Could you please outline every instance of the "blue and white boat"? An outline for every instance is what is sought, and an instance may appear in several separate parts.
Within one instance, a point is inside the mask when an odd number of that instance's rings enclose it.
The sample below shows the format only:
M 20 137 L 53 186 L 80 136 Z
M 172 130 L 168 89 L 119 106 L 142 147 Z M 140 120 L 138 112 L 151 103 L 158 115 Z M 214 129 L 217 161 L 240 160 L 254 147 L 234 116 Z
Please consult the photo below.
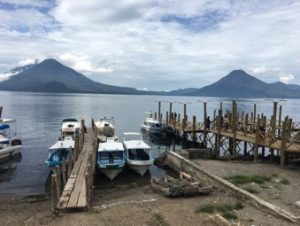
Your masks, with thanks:
M 4 160 L 9 159 L 15 155 L 20 153 L 22 148 L 22 143 L 20 139 L 16 138 L 16 120 L 14 119 L 0 119 L 0 161 Z M 15 132 L 13 134 L 12 130 L 12 126 L 13 127 L 15 128 Z
M 143 141 L 142 135 L 138 133 L 128 132 L 127 133 L 123 133 L 123 145 L 125 149 L 125 154 L 126 162 L 129 167 L 130 168 L 138 173 L 142 176 L 144 175 L 151 165 L 153 165 L 154 161 L 154 160 L 151 153 L 151 147 Z
M 107 137 L 106 142 L 99 143 L 97 154 L 97 166 L 98 170 L 106 176 L 111 180 L 112 180 L 124 169 L 125 165 L 125 161 L 124 150 L 123 146 L 121 142 L 118 142 L 116 137 Z
M 66 138 L 66 139 L 61 141 L 57 141 L 55 144 L 50 147 L 49 151 L 48 158 L 45 162 L 49 167 L 52 167 L 61 166 L 63 158 L 66 160 L 68 159 L 68 155 L 74 150 L 74 140 L 71 138 Z

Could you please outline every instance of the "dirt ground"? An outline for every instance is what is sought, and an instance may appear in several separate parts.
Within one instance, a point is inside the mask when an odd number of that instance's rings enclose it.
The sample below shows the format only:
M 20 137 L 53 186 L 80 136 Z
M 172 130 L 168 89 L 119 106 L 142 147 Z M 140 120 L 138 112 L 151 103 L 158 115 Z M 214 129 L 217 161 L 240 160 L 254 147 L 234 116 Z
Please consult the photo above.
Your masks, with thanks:
M 258 175 L 271 177 L 271 181 L 267 182 L 264 185 L 252 183 L 240 187 L 253 189 L 258 192 L 255 195 L 259 197 L 292 213 L 296 216 L 300 216 L 300 208 L 295 207 L 295 202 L 300 200 L 300 169 L 295 167 L 287 169 L 282 169 L 279 165 L 267 163 L 257 163 L 255 164 L 251 162 L 231 161 L 203 160 L 195 160 L 202 168 L 210 172 L 223 178 L 225 177 L 237 175 Z M 282 182 L 282 181 L 286 180 L 286 183 Z
M 61 213 L 55 216 L 51 211 L 51 201 L 49 196 L 17 198 L 7 197 L 0 197 L 0 225 L 7 225 L 16 226 L 20 225 L 37 226 L 43 225 L 47 226 L 70 225 L 74 226 L 95 225 L 107 225 L 111 226 L 118 225 L 132 226 L 137 225 L 154 226 L 159 225 L 164 226 L 173 225 L 177 226 L 186 225 L 202 225 L 206 226 L 215 225 L 209 218 L 211 214 L 196 212 L 197 208 L 206 204 L 224 204 L 234 203 L 238 201 L 234 199 L 216 191 L 212 195 L 186 198 L 167 198 L 153 192 L 149 183 L 149 176 L 142 179 L 136 174 L 136 181 L 132 177 L 127 182 L 125 176 L 119 181 L 110 182 L 102 178 L 97 177 L 93 198 L 92 205 L 88 212 Z M 244 203 L 244 209 L 233 211 L 239 218 L 233 222 L 241 222 L 245 225 L 294 225 L 286 221 L 274 217 Z M 252 167 L 244 164 L 229 164 L 207 160 L 201 160 L 200 165 L 222 176 L 221 171 L 231 172 L 230 169 L 248 169 Z M 282 177 L 290 174 L 268 165 L 264 168 L 269 168 L 270 172 L 277 169 L 276 173 Z M 220 165 L 226 170 L 220 170 Z

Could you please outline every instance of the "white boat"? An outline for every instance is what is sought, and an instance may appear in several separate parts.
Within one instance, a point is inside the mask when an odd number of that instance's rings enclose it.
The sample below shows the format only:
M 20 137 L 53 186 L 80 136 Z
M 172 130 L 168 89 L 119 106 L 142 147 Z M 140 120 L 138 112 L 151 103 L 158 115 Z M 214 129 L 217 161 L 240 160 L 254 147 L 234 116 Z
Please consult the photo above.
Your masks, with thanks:
M 81 126 L 80 122 L 77 121 L 77 119 L 69 118 L 62 120 L 61 133 L 61 140 L 64 140 L 66 136 L 67 137 L 73 137 L 71 138 L 75 139 L 75 136 L 76 130 L 80 130 Z
M 165 123 L 159 121 L 153 118 L 152 113 L 153 112 L 145 112 L 145 114 L 146 116 L 144 121 L 142 125 L 141 123 L 141 129 L 142 129 L 150 133 L 162 133 L 170 131 L 170 130 L 169 126 Z
M 99 143 L 97 155 L 97 167 L 101 173 L 102 173 L 106 176 L 111 180 L 112 180 L 124 169 L 125 165 L 124 149 L 122 143 L 117 141 L 117 137 L 107 137 L 107 141 L 102 143 Z
M 127 132 L 129 133 L 123 133 L 123 143 L 125 150 L 125 156 L 126 162 L 129 167 L 130 168 L 138 173 L 143 176 L 149 168 L 154 162 L 154 160 L 151 153 L 151 147 L 143 141 L 141 134 L 137 133 Z
M 22 144 L 21 140 L 17 138 L 16 137 L 16 120 L 14 119 L 0 119 L 0 161 L 2 161 L 8 159 L 21 152 Z M 15 130 L 13 134 L 12 129 L 12 128 L 13 126 Z
M 97 132 L 97 138 L 99 142 L 106 142 L 107 138 L 110 137 L 114 137 L 115 135 L 115 131 L 114 120 L 113 118 L 109 118 L 103 117 L 105 118 L 100 119 L 100 121 L 96 121 L 95 124 Z
M 69 156 L 70 152 L 74 150 L 74 139 L 73 141 L 72 137 L 65 137 L 65 140 L 58 141 L 53 145 L 51 146 L 49 150 L 48 159 L 45 161 L 46 165 L 51 166 L 49 167 L 61 166 L 63 158 L 66 160 L 68 159 L 68 154 Z

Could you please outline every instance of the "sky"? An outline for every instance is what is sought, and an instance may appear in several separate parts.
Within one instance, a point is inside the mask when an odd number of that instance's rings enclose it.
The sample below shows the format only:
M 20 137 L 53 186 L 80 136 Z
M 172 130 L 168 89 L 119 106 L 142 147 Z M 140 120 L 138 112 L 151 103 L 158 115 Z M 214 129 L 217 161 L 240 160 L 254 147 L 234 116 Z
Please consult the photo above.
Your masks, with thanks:
M 143 90 L 171 90 L 190 87 L 199 88 L 212 83 L 236 69 L 242 69 L 267 83 L 279 81 L 291 84 L 300 84 L 300 1 L 296 0 L 221 0 L 217 1 L 205 0 L 88 0 L 81 1 L 67 0 L 0 0 L 0 80 L 10 77 L 4 73 L 17 66 L 22 66 L 49 58 L 54 58 L 80 72 L 92 79 L 100 82 L 114 85 L 134 87 Z

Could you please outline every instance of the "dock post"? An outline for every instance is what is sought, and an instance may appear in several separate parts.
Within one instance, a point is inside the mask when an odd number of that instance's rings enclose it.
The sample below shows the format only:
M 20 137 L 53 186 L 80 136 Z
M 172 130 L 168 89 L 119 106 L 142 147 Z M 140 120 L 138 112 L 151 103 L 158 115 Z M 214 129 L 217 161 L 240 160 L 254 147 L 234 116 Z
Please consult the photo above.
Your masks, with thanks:
M 254 104 L 253 118 L 253 123 L 257 122 L 256 121 L 256 104 Z
M 204 130 L 204 135 L 203 133 L 204 137 L 204 147 L 207 148 L 207 127 L 206 123 L 207 115 L 207 104 L 205 101 L 203 104 L 203 114 Z
M 235 156 L 236 152 L 236 139 L 237 123 L 237 104 L 235 100 L 233 100 L 232 103 L 232 130 L 233 134 L 232 145 L 232 152 Z
M 280 104 L 279 109 L 279 117 L 278 122 L 279 120 L 278 125 L 280 128 L 281 126 L 281 122 L 282 118 L 281 120 L 282 116 L 282 107 Z
M 166 112 L 166 124 L 169 125 L 169 114 L 170 113 Z
M 257 163 L 258 157 L 258 149 L 259 145 L 260 133 L 260 117 L 259 115 L 257 116 L 256 127 L 255 141 L 254 148 L 254 162 Z
M 0 106 L 0 119 L 2 116 L 3 107 L 1 106 Z
M 247 154 L 247 143 L 248 142 L 244 141 L 244 156 L 248 155 Z
M 271 120 L 272 135 L 275 137 L 276 133 L 276 129 L 277 113 L 277 102 L 274 101 L 273 104 L 273 114 Z
M 170 102 L 169 105 L 169 119 L 171 122 L 172 118 L 171 116 L 173 115 L 172 110 L 172 102 Z
M 159 101 L 158 104 L 158 119 L 161 123 L 161 101 Z
M 284 168 L 285 166 L 285 162 L 286 158 L 285 156 L 287 136 L 287 125 L 289 120 L 287 115 L 282 125 L 282 134 L 280 155 L 280 164 L 281 168 Z
M 192 146 L 195 147 L 196 141 L 196 116 L 193 116 L 193 120 L 192 131 L 192 139 L 193 141 Z

